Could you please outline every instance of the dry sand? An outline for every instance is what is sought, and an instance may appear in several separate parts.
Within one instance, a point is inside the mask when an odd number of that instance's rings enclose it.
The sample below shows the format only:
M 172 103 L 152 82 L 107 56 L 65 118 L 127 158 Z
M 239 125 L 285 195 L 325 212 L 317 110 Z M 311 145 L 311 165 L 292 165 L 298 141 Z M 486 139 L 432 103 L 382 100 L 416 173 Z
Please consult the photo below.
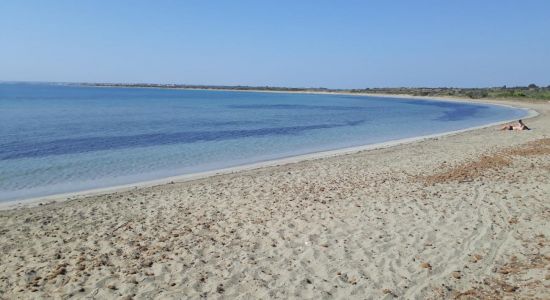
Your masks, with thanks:
M 60 203 L 0 211 L 0 298 L 134 298 L 138 299 L 195 298 L 359 298 L 363 299 L 488 298 L 550 298 L 550 104 L 540 102 L 519 104 L 537 110 L 541 115 L 526 122 L 534 130 L 521 132 L 499 131 L 494 127 L 387 148 L 235 173 L 190 181 L 85 197 Z

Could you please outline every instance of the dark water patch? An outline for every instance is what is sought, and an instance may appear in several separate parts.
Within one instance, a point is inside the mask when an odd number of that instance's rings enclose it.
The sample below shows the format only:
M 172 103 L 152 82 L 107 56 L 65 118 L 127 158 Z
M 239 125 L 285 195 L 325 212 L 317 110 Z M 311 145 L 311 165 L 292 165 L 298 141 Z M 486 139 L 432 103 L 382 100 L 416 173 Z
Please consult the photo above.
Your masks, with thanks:
M 468 104 L 456 102 L 444 101 L 416 100 L 394 100 L 403 104 L 409 104 L 419 106 L 426 106 L 437 107 L 447 109 L 442 111 L 443 115 L 439 117 L 431 119 L 438 121 L 457 121 L 469 119 L 474 117 L 479 111 L 489 109 L 489 107 L 485 105 L 475 104 Z
M 433 120 L 442 121 L 457 121 L 464 120 L 470 118 L 472 118 L 479 110 L 484 109 L 484 107 L 470 106 L 464 106 L 460 107 L 455 107 L 448 111 L 444 111 L 442 116 L 438 117 Z
M 69 139 L 62 139 L 45 142 L 31 143 L 13 143 L 0 145 L 0 160 L 4 160 L 39 157 L 90 152 L 106 150 L 112 150 L 143 147 L 176 144 L 186 144 L 198 142 L 212 141 L 216 141 L 254 137 L 289 135 L 296 135 L 310 130 L 335 128 L 349 126 L 356 126 L 366 122 L 363 120 L 357 120 L 338 124 L 323 124 L 303 126 L 280 127 L 245 130 L 208 131 L 146 134 L 122 136 L 98 137 L 75 138 Z
M 290 110 L 319 110 L 342 111 L 348 111 L 365 110 L 369 108 L 354 106 L 330 106 L 308 105 L 286 104 L 275 104 L 271 105 L 267 104 L 251 104 L 249 105 L 228 105 L 227 108 L 238 109 L 257 109 Z
M 442 112 L 443 116 L 431 119 L 438 121 L 456 121 L 465 120 L 474 117 L 475 114 L 482 110 L 488 109 L 489 107 L 483 105 L 458 103 L 454 102 L 420 100 L 392 100 L 387 104 L 405 104 L 419 106 L 426 106 L 444 108 Z M 226 107 L 233 109 L 249 109 L 256 110 L 260 109 L 273 110 L 311 110 L 334 111 L 372 111 L 378 109 L 375 107 L 347 106 L 325 105 L 327 106 L 313 105 L 283 104 L 249 104 L 245 105 L 229 105 Z M 391 109 L 391 107 L 385 107 Z

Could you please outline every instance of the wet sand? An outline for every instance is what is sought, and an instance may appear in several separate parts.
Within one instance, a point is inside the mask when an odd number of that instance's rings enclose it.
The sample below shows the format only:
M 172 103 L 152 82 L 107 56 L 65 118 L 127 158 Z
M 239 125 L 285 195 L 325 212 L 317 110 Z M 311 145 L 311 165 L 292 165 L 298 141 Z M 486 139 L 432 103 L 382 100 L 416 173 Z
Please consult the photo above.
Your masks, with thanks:
M 0 298 L 86 297 L 107 298 L 295 298 L 489 298 L 550 298 L 550 197 L 550 103 L 514 103 L 537 110 L 541 115 L 525 122 L 533 131 L 500 131 L 493 127 L 386 148 L 255 169 L 183 182 L 137 188 L 114 193 L 80 197 L 74 200 L 0 211 Z

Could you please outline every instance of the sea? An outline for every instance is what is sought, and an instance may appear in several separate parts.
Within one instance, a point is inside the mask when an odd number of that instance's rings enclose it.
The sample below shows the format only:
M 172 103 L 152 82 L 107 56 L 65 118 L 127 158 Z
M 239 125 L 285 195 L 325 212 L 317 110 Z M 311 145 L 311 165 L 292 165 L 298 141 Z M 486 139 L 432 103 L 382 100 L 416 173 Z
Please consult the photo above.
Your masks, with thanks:
M 24 83 L 0 83 L 0 201 L 4 202 L 142 182 L 180 175 L 191 174 L 324 151 L 381 143 L 459 130 L 526 116 L 527 110 L 489 104 L 351 95 L 283 93 L 148 88 L 97 87 L 75 85 Z

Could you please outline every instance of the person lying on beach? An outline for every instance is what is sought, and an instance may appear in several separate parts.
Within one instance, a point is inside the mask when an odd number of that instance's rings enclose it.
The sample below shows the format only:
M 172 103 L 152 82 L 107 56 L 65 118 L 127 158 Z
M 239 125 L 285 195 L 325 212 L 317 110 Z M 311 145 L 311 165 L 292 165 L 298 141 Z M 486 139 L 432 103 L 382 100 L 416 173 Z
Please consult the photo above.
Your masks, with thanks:
M 511 125 L 506 125 L 501 128 L 501 130 L 530 130 L 530 128 L 529 128 L 523 123 L 521 119 L 519 119 L 517 124 Z

